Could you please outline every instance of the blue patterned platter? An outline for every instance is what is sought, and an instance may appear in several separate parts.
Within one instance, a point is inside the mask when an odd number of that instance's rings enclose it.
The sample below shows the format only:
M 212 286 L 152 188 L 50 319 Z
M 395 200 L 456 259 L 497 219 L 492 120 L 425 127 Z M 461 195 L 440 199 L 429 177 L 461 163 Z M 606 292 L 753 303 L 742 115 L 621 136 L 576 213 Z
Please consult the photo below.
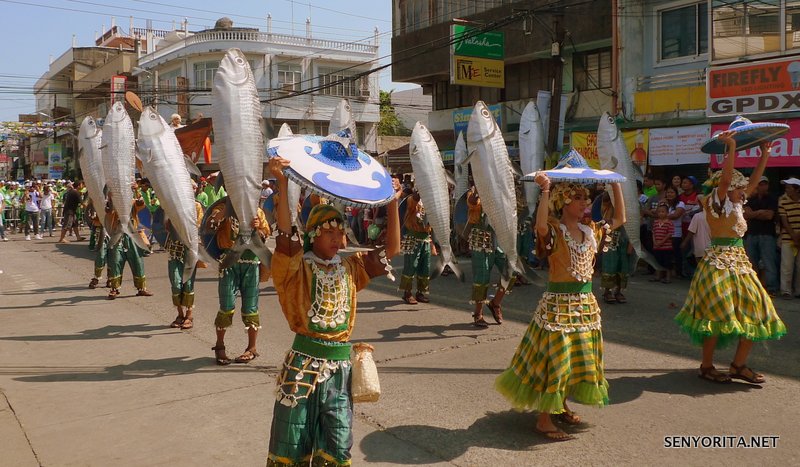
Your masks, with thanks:
M 541 171 L 548 176 L 552 182 L 571 182 L 584 184 L 595 183 L 614 183 L 627 181 L 625 176 L 609 170 L 600 170 L 582 167 L 567 167 L 563 168 Z M 538 171 L 522 176 L 521 181 L 529 182 L 533 182 Z
M 785 124 L 765 122 L 759 123 L 745 123 L 737 126 L 731 123 L 730 130 L 734 131 L 733 138 L 737 144 L 736 151 L 745 150 L 759 145 L 763 142 L 772 140 L 788 132 L 790 127 Z M 718 133 L 701 145 L 701 151 L 710 154 L 722 154 L 726 153 L 725 144 L 718 140 Z M 750 121 L 742 118 L 746 122 Z
M 357 207 L 374 207 L 388 204 L 394 197 L 391 175 L 378 161 L 357 148 L 349 137 L 349 133 L 346 129 L 343 133 L 326 137 L 302 135 L 270 139 L 268 151 L 270 157 L 279 156 L 290 161 L 291 166 L 284 171 L 290 179 L 323 197 L 335 199 L 345 205 Z

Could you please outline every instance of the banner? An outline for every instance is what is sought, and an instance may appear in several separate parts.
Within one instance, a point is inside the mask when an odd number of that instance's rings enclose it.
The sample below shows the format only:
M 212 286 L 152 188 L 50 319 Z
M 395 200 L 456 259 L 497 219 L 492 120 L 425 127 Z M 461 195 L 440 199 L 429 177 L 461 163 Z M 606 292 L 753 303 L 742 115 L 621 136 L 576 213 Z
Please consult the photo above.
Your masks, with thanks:
M 504 81 L 504 61 L 457 56 L 453 56 L 451 68 L 451 78 L 450 83 L 457 85 L 502 88 L 505 86 Z
M 570 145 L 582 155 L 591 168 L 600 169 L 600 163 L 597 148 L 597 134 L 594 132 L 573 132 L 571 135 Z M 647 158 L 648 145 L 647 144 L 647 129 L 641 129 L 639 130 L 623 131 L 622 134 L 628 153 L 633 161 L 642 166 L 644 172 Z M 635 152 L 642 155 L 634 155 Z
M 60 143 L 56 143 L 48 145 L 48 163 L 49 169 L 45 170 L 45 171 L 50 179 L 59 179 L 63 178 L 63 173 L 65 169 L 62 154 L 62 148 Z
M 457 139 L 459 132 L 463 132 L 466 141 L 466 133 L 468 125 L 473 110 L 472 106 L 468 108 L 453 110 L 453 118 L 455 139 Z M 494 116 L 498 126 L 502 131 L 502 109 L 501 104 L 487 106 L 489 110 Z
M 500 88 L 504 88 L 504 33 L 496 31 L 475 34 L 475 29 L 462 25 L 451 25 L 451 34 L 454 40 L 451 47 L 450 84 Z
M 771 156 L 766 167 L 800 167 L 800 119 L 785 121 L 791 127 L 788 133 L 774 140 L 771 152 Z M 736 168 L 752 168 L 756 166 L 761 154 L 760 147 L 754 147 L 747 150 L 737 152 L 736 159 L 734 164 Z M 720 168 L 725 155 L 721 154 L 711 156 L 710 160 L 712 168 Z M 712 134 L 716 134 L 729 128 L 727 124 L 715 124 L 711 126 Z
M 718 116 L 772 112 L 783 112 L 800 110 L 800 60 L 788 59 L 760 61 L 750 65 L 736 65 L 711 68 L 707 75 L 707 116 Z
M 655 166 L 708 163 L 709 155 L 701 152 L 699 147 L 710 137 L 711 125 L 696 125 L 692 126 L 649 129 L 649 145 L 648 152 L 650 165 Z

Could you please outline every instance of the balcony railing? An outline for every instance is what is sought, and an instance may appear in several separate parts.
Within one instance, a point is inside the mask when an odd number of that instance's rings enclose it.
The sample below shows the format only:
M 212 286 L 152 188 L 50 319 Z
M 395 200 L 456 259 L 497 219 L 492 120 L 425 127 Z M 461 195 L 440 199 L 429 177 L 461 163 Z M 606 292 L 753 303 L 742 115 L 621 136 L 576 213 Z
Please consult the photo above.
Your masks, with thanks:
M 649 76 L 642 76 L 637 78 L 637 91 L 649 91 L 663 89 L 667 89 L 679 87 L 688 87 L 704 85 L 706 81 L 706 69 L 693 70 Z
M 175 51 L 193 44 L 199 44 L 211 42 L 232 41 L 267 43 L 271 44 L 304 47 L 322 50 L 331 50 L 376 55 L 378 50 L 378 45 L 360 42 L 350 42 L 322 39 L 314 39 L 298 36 L 262 32 L 257 31 L 210 31 L 195 34 L 183 40 L 140 58 L 140 63 L 144 63 L 159 59 Z

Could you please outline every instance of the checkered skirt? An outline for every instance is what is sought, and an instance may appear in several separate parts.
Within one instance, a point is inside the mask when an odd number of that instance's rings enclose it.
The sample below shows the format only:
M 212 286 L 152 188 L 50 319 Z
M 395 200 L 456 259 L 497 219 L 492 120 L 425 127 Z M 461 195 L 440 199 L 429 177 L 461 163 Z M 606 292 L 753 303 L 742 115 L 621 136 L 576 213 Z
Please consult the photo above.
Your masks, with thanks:
M 586 405 L 605 406 L 608 402 L 608 384 L 604 376 L 602 336 L 598 321 L 597 326 L 568 327 L 569 330 L 549 331 L 542 319 L 533 319 L 515 352 L 510 365 L 495 381 L 495 388 L 510 401 L 514 408 L 521 410 L 534 410 L 555 414 L 564 412 L 564 401 L 569 398 Z M 592 299 L 580 299 L 581 305 L 589 315 L 600 317 L 596 300 Z M 590 294 L 569 294 L 584 296 Z
M 786 334 L 786 327 L 777 314 L 771 299 L 753 270 L 742 247 L 722 247 L 714 246 L 709 249 L 698 267 L 692 280 L 687 298 L 681 310 L 675 318 L 683 331 L 688 333 L 695 344 L 702 345 L 704 338 L 718 336 L 717 349 L 736 342 L 741 337 L 754 341 L 777 339 Z M 731 267 L 737 263 L 741 267 Z

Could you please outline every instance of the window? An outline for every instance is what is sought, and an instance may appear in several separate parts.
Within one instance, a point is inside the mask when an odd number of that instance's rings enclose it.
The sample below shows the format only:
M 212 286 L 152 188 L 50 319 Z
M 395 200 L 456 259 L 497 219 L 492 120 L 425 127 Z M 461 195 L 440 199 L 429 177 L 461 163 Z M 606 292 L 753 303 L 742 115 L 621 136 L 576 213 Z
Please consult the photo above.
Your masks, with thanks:
M 712 19 L 713 59 L 735 58 L 782 50 L 781 39 L 782 30 L 780 21 L 782 0 L 712 0 Z M 792 17 L 787 10 L 787 28 L 791 26 Z M 799 7 L 797 3 L 792 2 L 786 6 L 787 9 Z
M 694 57 L 708 52 L 708 4 L 704 2 L 673 9 L 664 10 L 659 13 L 659 60 L 671 59 L 683 57 Z
M 330 124 L 329 122 L 325 122 L 315 121 L 314 124 L 314 134 L 320 136 L 326 136 L 328 135 L 328 131 Z
M 211 88 L 213 85 L 213 77 L 219 65 L 219 61 L 208 61 L 206 62 L 201 62 L 193 64 L 194 70 L 194 86 L 197 88 Z
M 580 91 L 611 88 L 611 49 L 609 48 L 576 54 L 573 61 L 574 86 Z
M 301 91 L 302 72 L 302 68 L 300 65 L 286 64 L 278 64 L 277 70 L 278 76 L 278 84 L 277 89 L 285 91 Z
M 359 72 L 350 70 L 344 71 L 333 68 L 323 68 L 319 68 L 318 84 L 325 87 L 319 91 L 320 94 L 347 97 L 360 97 L 362 88 L 361 82 L 367 80 L 367 77 L 353 78 Z M 368 84 L 366 84 L 367 94 L 368 96 Z
M 161 101 L 174 102 L 177 100 L 178 80 L 181 73 L 181 69 L 176 69 L 165 73 L 161 73 L 159 76 L 158 94 Z
M 800 46 L 800 0 L 786 1 L 785 49 L 792 49 Z

